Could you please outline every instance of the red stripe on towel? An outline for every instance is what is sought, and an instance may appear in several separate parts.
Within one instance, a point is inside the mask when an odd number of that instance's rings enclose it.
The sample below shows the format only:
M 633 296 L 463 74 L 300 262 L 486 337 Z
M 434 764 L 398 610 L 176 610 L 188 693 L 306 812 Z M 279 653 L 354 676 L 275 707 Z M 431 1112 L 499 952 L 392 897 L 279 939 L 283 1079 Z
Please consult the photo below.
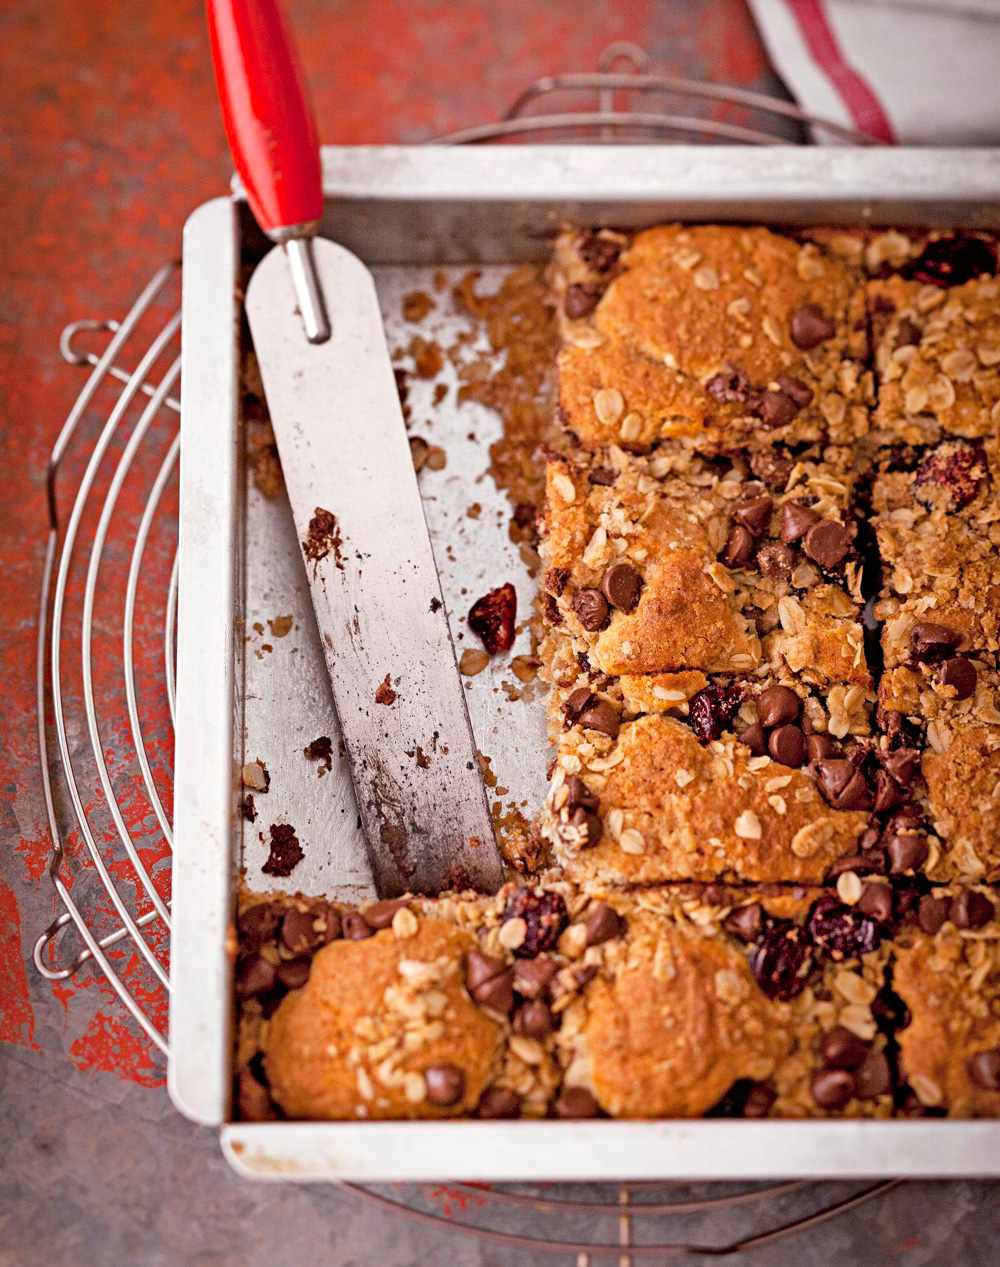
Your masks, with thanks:
M 797 22 L 807 48 L 840 96 L 858 129 L 887 144 L 894 144 L 896 140 L 891 123 L 876 93 L 864 77 L 846 61 L 827 16 L 822 0 L 786 0 L 789 8 Z

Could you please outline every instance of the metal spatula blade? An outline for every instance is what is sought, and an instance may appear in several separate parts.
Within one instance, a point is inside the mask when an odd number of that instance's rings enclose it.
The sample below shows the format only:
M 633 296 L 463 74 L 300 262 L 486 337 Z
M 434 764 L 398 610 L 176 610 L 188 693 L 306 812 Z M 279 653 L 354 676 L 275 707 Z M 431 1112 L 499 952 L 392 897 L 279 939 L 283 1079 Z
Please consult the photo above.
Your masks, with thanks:
M 246 304 L 362 818 L 378 889 L 383 896 L 469 885 L 488 891 L 499 886 L 503 870 L 496 845 L 372 278 L 361 261 L 339 246 L 314 238 L 324 212 L 317 133 L 297 58 L 277 0 L 207 0 L 210 41 L 227 137 L 253 213 L 264 232 L 282 246 L 263 259 L 250 282 Z
M 316 238 L 311 248 L 333 335 L 326 343 L 307 342 L 288 265 L 281 248 L 274 248 L 252 275 L 246 307 L 305 565 L 379 891 L 389 896 L 411 889 L 426 892 L 466 883 L 485 890 L 499 886 L 501 871 L 461 682 L 458 672 L 372 277 L 355 255 L 332 243 Z

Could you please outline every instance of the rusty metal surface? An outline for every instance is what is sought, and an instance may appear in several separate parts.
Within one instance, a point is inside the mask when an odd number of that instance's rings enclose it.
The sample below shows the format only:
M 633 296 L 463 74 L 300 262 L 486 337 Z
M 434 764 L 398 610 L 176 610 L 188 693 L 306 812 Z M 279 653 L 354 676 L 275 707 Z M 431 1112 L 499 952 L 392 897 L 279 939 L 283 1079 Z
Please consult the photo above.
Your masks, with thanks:
M 229 168 L 216 115 L 199 0 L 150 0 L 141 6 L 81 5 L 75 0 L 26 0 L 3 7 L 0 24 L 9 57 L 0 96 L 0 145 L 9 184 L 0 206 L 0 264 L 5 280 L 0 345 L 4 479 L 0 488 L 0 591 L 11 628 L 3 642 L 0 922 L 0 1206 L 3 1212 L 2 1264 L 197 1264 L 254 1267 L 321 1258 L 336 1267 L 359 1263 L 529 1264 L 538 1257 L 449 1236 L 444 1229 L 411 1224 L 330 1187 L 262 1187 L 244 1184 L 225 1166 L 215 1133 L 184 1122 L 166 1100 L 163 1069 L 150 1044 L 125 1022 L 107 986 L 91 969 L 55 990 L 28 972 L 31 936 L 54 912 L 33 722 L 34 600 L 42 568 L 45 454 L 80 385 L 57 357 L 58 332 L 71 318 L 122 313 L 155 263 L 177 254 L 181 224 L 192 207 L 225 188 Z M 556 0 L 552 3 L 395 0 L 377 24 L 393 38 L 372 38 L 371 5 L 360 0 L 289 0 L 327 142 L 416 141 L 501 114 L 513 97 L 539 74 L 591 67 L 610 40 L 628 37 L 645 46 L 661 70 L 775 90 L 757 37 L 740 0 Z M 760 1251 L 753 1261 L 772 1264 L 989 1262 L 1000 1223 L 995 1185 L 963 1183 L 911 1185 L 794 1243 Z M 151 690 L 141 698 L 157 773 L 169 762 L 171 738 L 165 700 Z M 149 546 L 151 592 L 165 593 L 174 542 L 166 535 Z M 116 666 L 105 647 L 94 648 L 97 696 L 118 689 Z M 140 656 L 159 657 L 163 612 L 157 609 L 139 629 Z M 456 1219 L 474 1198 L 442 1189 L 427 1198 L 433 1209 Z M 705 104 L 735 123 L 754 123 L 753 112 Z M 126 739 L 116 731 L 104 737 L 111 768 Z M 71 860 L 81 891 L 90 880 L 77 852 Z M 126 487 L 122 504 L 135 519 L 139 512 Z M 538 1231 L 544 1215 L 517 1216 Z M 143 821 L 129 822 L 141 844 Z M 712 1220 L 695 1229 L 709 1240 Z

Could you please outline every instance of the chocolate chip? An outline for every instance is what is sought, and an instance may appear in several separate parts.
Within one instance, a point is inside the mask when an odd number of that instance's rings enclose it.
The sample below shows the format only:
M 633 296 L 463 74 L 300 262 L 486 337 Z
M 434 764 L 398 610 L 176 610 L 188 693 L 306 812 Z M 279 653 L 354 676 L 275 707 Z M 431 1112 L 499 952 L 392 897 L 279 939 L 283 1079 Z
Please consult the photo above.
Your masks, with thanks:
M 833 738 L 826 734 L 814 734 L 807 735 L 806 742 L 806 750 L 809 761 L 816 763 L 836 756 L 839 751 L 838 745 Z
M 604 596 L 598 589 L 585 588 L 577 591 L 573 600 L 573 609 L 583 628 L 589 632 L 598 632 L 607 626 L 610 616 L 609 604 Z
M 327 944 L 342 937 L 342 924 L 340 914 L 332 905 L 326 903 L 313 915 L 319 926 L 323 944 Z
M 444 1063 L 428 1067 L 424 1072 L 424 1076 L 428 1102 L 439 1107 L 449 1107 L 455 1104 L 462 1098 L 465 1088 L 465 1075 L 462 1069 L 452 1064 Z
M 261 902 L 242 911 L 237 918 L 237 923 L 241 948 L 245 950 L 257 950 L 266 941 L 270 940 L 276 932 L 281 916 L 280 908 L 276 904 Z
M 903 796 L 901 789 L 885 770 L 877 770 L 874 779 L 874 790 L 873 811 L 878 814 L 884 813 L 901 803 Z
M 1000 1091 L 1000 1047 L 976 1052 L 966 1060 L 966 1068 L 971 1081 L 977 1086 L 983 1089 L 993 1091 Z
M 379 901 L 365 908 L 363 914 L 366 923 L 375 930 L 380 930 L 390 927 L 395 916 L 398 911 L 408 906 L 408 902 L 405 898 Z
M 954 688 L 956 700 L 961 700 L 971 697 L 975 692 L 977 681 L 977 672 L 974 666 L 966 657 L 953 657 L 943 662 L 940 671 L 939 681 L 944 685 Z
M 974 929 L 984 926 L 993 918 L 995 913 L 993 903 L 983 894 L 971 889 L 964 889 L 953 898 L 949 908 L 949 916 L 958 929 Z
M 913 626 L 910 632 L 911 647 L 915 658 L 920 661 L 933 661 L 944 658 L 962 639 L 961 633 L 943 625 L 929 622 L 922 622 Z
M 731 723 L 739 708 L 743 694 L 740 685 L 720 682 L 710 684 L 693 695 L 689 702 L 689 724 L 699 739 L 705 742 L 718 738 Z
M 554 1030 L 554 1023 L 552 1014 L 547 1004 L 540 1000 L 534 1000 L 525 1003 L 517 1012 L 514 1017 L 513 1028 L 515 1033 L 535 1038 L 541 1038 Z
M 920 870 L 929 855 L 929 847 L 924 837 L 916 834 L 893 834 L 884 842 L 889 864 L 890 875 Z
M 587 946 L 598 945 L 621 935 L 625 925 L 615 910 L 608 904 L 601 902 L 593 906 L 588 913 L 584 922 Z
M 515 1092 L 506 1088 L 498 1087 L 491 1087 L 484 1091 L 477 1106 L 477 1116 L 482 1119 L 498 1120 L 505 1119 L 515 1119 L 520 1116 L 521 1104 L 521 1097 Z
M 784 766 L 798 768 L 803 765 L 805 758 L 805 738 L 800 728 L 790 724 L 777 727 L 771 733 L 768 740 L 768 750 L 773 760 Z
M 600 841 L 603 835 L 603 824 L 599 815 L 581 807 L 572 811 L 567 822 L 581 833 L 580 848 L 594 848 Z
M 835 324 L 817 304 L 807 304 L 797 310 L 792 314 L 790 322 L 790 334 L 792 342 L 801 350 L 809 350 L 830 339 L 835 333 Z
M 862 1100 L 870 1100 L 886 1094 L 891 1090 L 891 1075 L 889 1063 L 884 1053 L 880 1051 L 872 1051 L 867 1057 L 855 1074 L 855 1095 Z
M 724 546 L 719 556 L 721 561 L 731 568 L 745 567 L 753 557 L 754 547 L 754 539 L 749 529 L 739 524 L 734 524 L 730 529 Z
M 553 947 L 567 922 L 568 917 L 564 900 L 558 893 L 548 890 L 537 891 L 533 888 L 521 887 L 513 891 L 507 901 L 504 911 L 504 922 L 518 917 L 526 923 L 526 934 L 523 942 L 514 952 L 518 958 L 532 957 Z
M 918 910 L 918 923 L 922 931 L 930 935 L 936 934 L 947 920 L 949 916 L 950 900 L 946 897 L 935 897 L 931 895 L 925 895 L 920 900 Z
M 570 811 L 580 808 L 590 811 L 597 810 L 599 803 L 598 796 L 589 789 L 583 779 L 578 775 L 572 775 L 566 780 L 567 798 L 565 804 Z
M 581 713 L 594 699 L 593 692 L 587 687 L 581 687 L 574 690 L 567 698 L 563 705 L 563 711 L 568 723 L 577 721 Z
M 815 967 L 814 954 L 804 929 L 785 919 L 775 919 L 763 929 L 751 953 L 749 962 L 752 974 L 763 992 L 773 999 L 788 1001 L 801 993 L 811 978 Z
M 776 381 L 782 392 L 791 399 L 797 409 L 805 408 L 812 402 L 814 394 L 811 388 L 801 380 L 793 376 L 785 375 L 779 375 Z
M 881 850 L 870 848 L 865 848 L 860 852 L 842 857 L 835 862 L 828 872 L 828 878 L 835 879 L 849 870 L 859 875 L 880 874 L 885 874 L 885 860 Z M 868 835 L 873 836 L 877 841 L 878 833 L 874 832 L 864 833 L 861 839 Z
M 785 578 L 790 575 L 795 563 L 795 553 L 788 545 L 781 542 L 771 541 L 761 546 L 757 554 L 757 565 L 762 575 L 774 578 Z
M 764 426 L 768 428 L 775 428 L 788 425 L 798 414 L 799 408 L 791 397 L 784 392 L 768 390 L 763 393 L 759 407 L 759 415 Z
M 253 953 L 241 959 L 236 966 L 235 977 L 235 991 L 238 998 L 247 999 L 263 995 L 274 989 L 277 982 L 277 972 L 275 966 L 258 953 Z
M 850 535 L 844 526 L 832 520 L 825 520 L 816 524 L 807 531 L 803 540 L 803 549 L 808 556 L 826 570 L 833 570 L 842 562 L 851 550 L 851 540 Z
M 513 991 L 514 971 L 506 967 L 504 961 L 484 954 L 477 950 L 471 950 L 466 958 L 466 987 L 473 1000 L 479 1005 L 507 1015 L 513 1006 Z
M 863 776 L 848 759 L 822 759 L 816 763 L 817 780 L 821 793 L 832 807 L 844 810 L 862 810 L 871 808 L 872 798 Z
M 870 1045 L 843 1026 L 836 1026 L 823 1036 L 820 1043 L 820 1053 L 824 1062 L 828 1067 L 841 1069 L 856 1070 L 863 1064 L 870 1052 Z
M 859 910 L 883 923 L 891 922 L 893 909 L 892 890 L 888 885 L 880 883 L 868 883 L 863 886 L 861 896 L 857 904 Z
M 812 1077 L 811 1088 L 813 1099 L 819 1107 L 830 1110 L 842 1109 L 851 1100 L 855 1091 L 855 1079 L 853 1073 L 843 1069 L 823 1069 Z
M 577 719 L 579 724 L 586 728 L 596 730 L 613 739 L 617 738 L 620 728 L 620 715 L 618 710 L 610 701 L 598 699 L 583 710 Z
M 736 907 L 728 914 L 723 922 L 723 926 L 726 931 L 740 940 L 748 944 L 754 942 L 760 934 L 764 921 L 764 912 L 759 903 L 751 903 L 746 905 Z
M 762 535 L 769 525 L 773 504 L 771 497 L 764 496 L 739 503 L 734 509 L 733 514 L 735 519 L 755 537 Z
M 744 729 L 738 736 L 741 742 L 748 747 L 754 756 L 765 755 L 767 741 L 763 726 L 757 721 Z
M 281 942 L 294 955 L 302 955 L 314 950 L 323 942 L 323 933 L 316 928 L 313 914 L 293 908 L 287 911 L 282 922 L 281 931 Z
M 564 313 L 571 319 L 579 319 L 587 315 L 594 310 L 601 296 L 601 289 L 593 284 L 585 283 L 572 283 L 567 287 L 564 299 Z
M 790 544 L 798 540 L 806 534 L 809 529 L 820 522 L 821 516 L 815 511 L 799 503 L 793 502 L 787 502 L 782 509 L 781 526 L 780 530 L 782 539 L 786 544 Z
M 567 1119 L 595 1118 L 602 1115 L 600 1107 L 593 1095 L 583 1087 L 572 1087 L 564 1089 L 554 1105 L 554 1110 L 557 1117 Z
M 608 568 L 603 577 L 601 587 L 604 596 L 612 607 L 627 613 L 633 611 L 638 603 L 643 584 L 641 574 L 628 563 L 617 563 Z
M 514 988 L 523 998 L 536 999 L 545 994 L 558 971 L 558 965 L 547 956 L 541 955 L 533 959 L 521 959 L 516 962 L 514 972 Z
M 288 990 L 298 989 L 305 985 L 310 975 L 312 960 L 310 956 L 300 956 L 280 963 L 277 969 L 277 977 L 280 984 Z
M 344 940 L 362 940 L 373 936 L 375 931 L 367 922 L 360 912 L 348 912 L 341 920 Z
M 895 781 L 903 788 L 910 788 L 920 770 L 920 753 L 916 749 L 908 748 L 899 748 L 894 750 L 881 754 L 880 759 L 884 767 Z
M 800 697 L 788 687 L 776 685 L 766 688 L 757 698 L 757 713 L 760 722 L 766 729 L 797 721 L 801 708 Z

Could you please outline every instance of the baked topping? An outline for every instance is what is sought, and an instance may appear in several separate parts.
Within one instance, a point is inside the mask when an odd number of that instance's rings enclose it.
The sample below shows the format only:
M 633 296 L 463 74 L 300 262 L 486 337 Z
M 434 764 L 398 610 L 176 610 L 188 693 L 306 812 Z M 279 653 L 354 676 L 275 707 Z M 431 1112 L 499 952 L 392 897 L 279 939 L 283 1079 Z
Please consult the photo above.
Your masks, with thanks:
M 241 1116 L 580 1118 L 600 1116 L 865 1117 L 996 1114 L 1000 1077 L 1000 1027 L 988 1003 L 1000 985 L 992 884 L 1000 878 L 995 791 L 1000 774 L 1000 593 L 993 480 L 1000 401 L 1000 294 L 991 238 L 867 233 L 851 254 L 822 232 L 796 240 L 760 229 L 669 226 L 630 236 L 606 230 L 562 235 L 557 247 L 551 319 L 563 333 L 557 386 L 566 443 L 546 439 L 547 506 L 520 494 L 514 524 L 544 578 L 532 660 L 550 686 L 551 786 L 520 880 L 494 899 L 459 893 L 349 907 L 280 894 L 239 911 L 235 980 L 242 1024 L 234 1098 Z M 465 649 L 462 671 L 477 672 L 514 641 L 517 596 L 508 584 L 474 603 L 469 619 L 486 650 Z

